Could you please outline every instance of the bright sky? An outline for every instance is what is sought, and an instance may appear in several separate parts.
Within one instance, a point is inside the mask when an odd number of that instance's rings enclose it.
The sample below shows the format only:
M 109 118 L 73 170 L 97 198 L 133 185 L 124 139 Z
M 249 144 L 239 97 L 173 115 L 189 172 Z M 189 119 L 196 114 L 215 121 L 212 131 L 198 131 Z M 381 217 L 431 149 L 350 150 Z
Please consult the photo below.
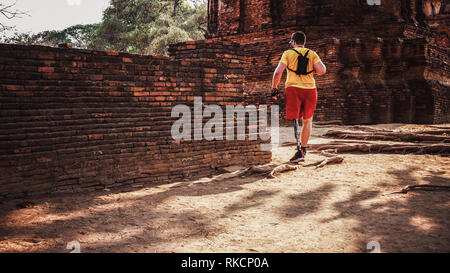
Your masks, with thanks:
M 9 26 L 15 26 L 18 32 L 28 32 L 37 33 L 46 30 L 61 30 L 70 26 L 78 24 L 82 24 L 97 23 L 101 21 L 103 12 L 109 5 L 110 0 L 0 0 L 4 4 L 17 2 L 15 8 L 21 11 L 26 11 L 30 16 L 25 15 L 15 19 L 7 20 L 4 18 L 0 18 L 1 22 Z

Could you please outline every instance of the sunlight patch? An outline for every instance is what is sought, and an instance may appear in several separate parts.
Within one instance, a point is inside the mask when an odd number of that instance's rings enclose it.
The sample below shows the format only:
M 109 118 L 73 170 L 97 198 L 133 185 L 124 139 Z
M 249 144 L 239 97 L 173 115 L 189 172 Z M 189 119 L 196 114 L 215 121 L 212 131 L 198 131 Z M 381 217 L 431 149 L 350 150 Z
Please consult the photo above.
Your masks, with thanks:
M 436 228 L 437 226 L 438 225 L 434 223 L 432 219 L 427 217 L 421 216 L 413 216 L 410 220 L 410 224 L 412 225 L 418 229 L 424 232 L 429 232 Z

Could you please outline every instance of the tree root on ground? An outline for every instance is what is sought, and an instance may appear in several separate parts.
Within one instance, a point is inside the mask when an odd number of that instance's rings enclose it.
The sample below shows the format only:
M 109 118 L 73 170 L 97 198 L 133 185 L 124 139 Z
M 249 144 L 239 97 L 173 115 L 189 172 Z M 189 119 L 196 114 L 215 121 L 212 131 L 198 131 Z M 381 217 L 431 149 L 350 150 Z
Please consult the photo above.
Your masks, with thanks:
M 392 144 L 394 145 L 386 144 L 312 144 L 310 148 L 321 151 L 330 151 L 336 153 L 341 153 L 345 152 L 348 153 L 352 152 L 373 153 L 399 153 L 434 154 L 446 154 L 450 153 L 450 144 L 440 144 L 418 145 Z
M 287 164 L 283 164 L 274 168 L 268 175 L 269 178 L 275 178 L 275 175 L 279 173 L 295 170 L 297 170 L 299 166 L 296 166 Z
M 370 134 L 365 133 L 347 132 L 343 131 L 339 131 L 329 130 L 323 137 L 340 138 L 350 139 L 369 140 L 379 140 L 404 141 L 408 142 L 421 141 L 427 141 L 449 143 L 450 141 L 450 137 L 443 135 L 434 135 L 418 134 L 406 133 L 384 132 L 374 132 Z
M 450 128 L 450 127 L 437 125 L 431 125 L 429 126 L 433 128 L 442 129 L 449 130 Z
M 400 134 L 404 133 L 405 134 L 434 135 L 439 135 L 443 136 L 448 135 L 450 134 L 450 131 L 448 127 L 433 127 L 437 129 L 435 130 L 427 130 L 408 132 L 395 131 L 393 130 L 376 128 L 371 126 L 357 125 L 355 125 L 350 128 L 347 128 L 352 131 L 359 131 L 384 134 Z
M 410 191 L 416 190 L 429 191 L 450 191 L 450 186 L 436 185 L 409 185 L 405 187 L 400 191 L 391 193 L 394 194 L 401 194 L 399 193 L 405 194 L 409 192 Z
M 302 166 L 305 167 L 316 166 L 316 168 L 321 168 L 326 165 L 328 164 L 339 163 L 343 162 L 344 158 L 344 157 L 336 155 L 328 154 L 326 155 L 328 158 L 322 160 L 316 161 L 318 162 L 308 164 Z
M 450 154 L 450 144 L 442 143 L 433 143 L 403 144 L 380 144 L 365 142 L 344 142 L 334 141 L 329 143 L 323 144 L 310 144 L 309 147 L 313 150 L 322 151 L 326 151 L 334 153 L 400 153 L 407 154 L 405 153 L 420 154 Z M 286 142 L 281 145 L 284 147 L 292 146 L 296 146 L 297 144 L 293 142 Z
M 439 135 L 443 136 L 448 135 L 446 136 L 450 135 L 450 130 L 435 130 L 431 131 L 419 131 L 415 133 L 418 134 L 422 134 L 435 135 Z
M 267 178 L 275 178 L 278 174 L 282 173 L 297 170 L 299 167 L 304 166 L 302 167 L 316 166 L 316 168 L 321 168 L 326 165 L 336 163 L 340 163 L 345 159 L 341 156 L 325 153 L 321 153 L 328 158 L 306 165 L 296 165 L 285 163 L 277 165 L 273 165 L 253 166 L 240 170 L 219 175 L 213 179 L 220 180 L 229 179 L 240 176 L 241 177 L 247 177 L 253 175 L 253 174 L 266 175 Z
M 268 166 L 253 166 L 249 168 L 248 169 L 245 174 L 246 176 L 254 174 L 254 173 L 263 174 L 267 175 L 268 178 L 275 178 L 275 175 L 284 172 L 295 170 L 297 170 L 299 166 L 292 165 L 288 164 L 281 164 L 274 167 Z
M 314 124 L 320 126 L 318 127 L 322 126 L 335 125 L 339 125 L 339 126 L 343 125 L 343 124 L 342 120 L 333 120 L 329 121 L 324 121 L 318 122 L 314 122 Z
M 335 154 L 331 154 L 324 152 L 320 153 L 328 158 L 317 161 L 317 162 L 305 165 L 294 165 L 286 163 L 274 166 L 273 165 L 257 166 L 253 166 L 248 168 L 242 173 L 236 174 L 243 176 L 248 176 L 256 173 L 259 174 L 267 175 L 268 178 L 275 178 L 276 175 L 280 173 L 296 170 L 301 166 L 304 167 L 316 166 L 316 168 L 321 168 L 324 166 L 329 164 L 340 163 L 344 160 L 344 157 Z
M 356 126 L 352 126 L 351 129 L 362 130 L 360 131 L 375 132 L 382 132 L 386 133 L 393 132 L 392 130 L 380 129 L 374 128 L 374 127 L 358 125 L 354 125 Z
M 280 173 L 295 170 L 300 166 L 287 164 L 283 164 L 277 165 L 271 164 L 269 165 L 263 165 L 247 167 L 247 168 L 235 171 L 222 174 L 215 177 L 214 180 L 222 180 L 229 179 L 237 177 L 247 177 L 256 174 L 261 175 L 265 175 L 269 178 L 275 178 L 276 175 Z

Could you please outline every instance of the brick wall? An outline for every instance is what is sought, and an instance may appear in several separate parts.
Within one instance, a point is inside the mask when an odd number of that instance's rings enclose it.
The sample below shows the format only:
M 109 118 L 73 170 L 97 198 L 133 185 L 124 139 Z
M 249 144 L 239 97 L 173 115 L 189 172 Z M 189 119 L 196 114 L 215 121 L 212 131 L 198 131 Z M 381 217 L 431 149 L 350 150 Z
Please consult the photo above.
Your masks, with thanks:
M 440 18 L 446 18 L 446 5 L 441 5 L 440 14 L 432 16 L 434 25 L 430 25 L 431 17 L 424 14 L 424 5 L 419 5 L 413 0 L 404 1 L 382 0 L 380 6 L 369 6 L 365 1 L 331 0 L 319 1 L 299 0 L 219 1 L 217 17 L 220 22 L 216 32 L 210 30 L 209 37 L 214 40 L 229 40 L 242 45 L 244 53 L 248 58 L 248 68 L 245 72 L 246 80 L 245 89 L 247 103 L 256 104 L 262 102 L 264 96 L 270 89 L 273 72 L 284 50 L 289 49 L 288 42 L 293 31 L 302 30 L 307 34 L 307 47 L 316 51 L 327 66 L 327 75 L 316 78 L 318 89 L 318 103 L 315 117 L 316 121 L 339 120 L 347 124 L 404 122 L 413 123 L 425 123 L 450 122 L 449 61 L 449 48 L 445 46 L 445 33 L 436 31 L 449 22 L 440 25 Z M 243 13 L 239 8 L 249 5 L 259 5 Z M 241 28 L 228 27 L 232 22 L 241 22 Z M 284 115 L 284 99 L 279 104 Z
M 122 53 L 55 48 L 36 46 L 0 45 L 0 197 L 20 197 L 51 192 L 69 192 L 100 189 L 128 184 L 139 184 L 157 181 L 180 181 L 187 178 L 211 175 L 221 167 L 233 164 L 261 164 L 271 161 L 271 152 L 260 152 L 260 141 L 190 140 L 175 141 L 171 136 L 171 127 L 176 118 L 171 117 L 172 107 L 177 104 L 185 104 L 192 108 L 194 96 L 201 96 L 205 105 L 212 103 L 222 105 L 243 103 L 243 85 L 244 81 L 242 59 L 238 45 L 229 42 L 217 43 L 205 42 L 180 43 L 171 48 L 172 57 L 134 55 Z

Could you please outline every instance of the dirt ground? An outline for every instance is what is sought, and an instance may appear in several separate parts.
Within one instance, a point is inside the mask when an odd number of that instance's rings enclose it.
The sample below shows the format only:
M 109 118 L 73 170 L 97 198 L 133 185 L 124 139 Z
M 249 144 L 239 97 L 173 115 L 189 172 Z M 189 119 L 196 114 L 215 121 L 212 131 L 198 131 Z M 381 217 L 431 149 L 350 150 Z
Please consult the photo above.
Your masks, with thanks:
M 24 200 L 5 200 L 0 205 L 0 252 L 71 252 L 66 247 L 69 242 L 78 241 L 81 252 L 261 252 L 371 252 L 367 248 L 368 243 L 374 241 L 379 243 L 381 252 L 450 252 L 450 191 L 412 191 L 406 194 L 391 194 L 408 185 L 428 184 L 449 185 L 449 155 L 397 154 L 378 154 L 341 154 L 345 160 L 339 164 L 327 165 L 322 168 L 301 167 L 297 170 L 280 174 L 272 180 L 260 175 L 254 175 L 221 180 L 221 176 L 205 178 L 187 182 L 176 182 L 135 188 L 131 187 L 113 190 L 79 194 L 56 195 Z M 375 127 L 398 131 L 413 132 L 424 130 L 449 129 L 450 124 L 437 126 L 390 124 Z M 321 137 L 329 129 L 346 129 L 350 126 L 315 126 L 310 144 L 325 143 L 331 140 Z M 273 151 L 273 163 L 287 162 L 295 151 L 295 146 L 279 147 Z M 282 128 L 281 132 L 285 141 L 293 141 L 292 128 Z M 309 152 L 306 164 L 322 159 L 321 154 Z M 16 205 L 25 201 L 31 202 L 29 207 L 20 208 Z

